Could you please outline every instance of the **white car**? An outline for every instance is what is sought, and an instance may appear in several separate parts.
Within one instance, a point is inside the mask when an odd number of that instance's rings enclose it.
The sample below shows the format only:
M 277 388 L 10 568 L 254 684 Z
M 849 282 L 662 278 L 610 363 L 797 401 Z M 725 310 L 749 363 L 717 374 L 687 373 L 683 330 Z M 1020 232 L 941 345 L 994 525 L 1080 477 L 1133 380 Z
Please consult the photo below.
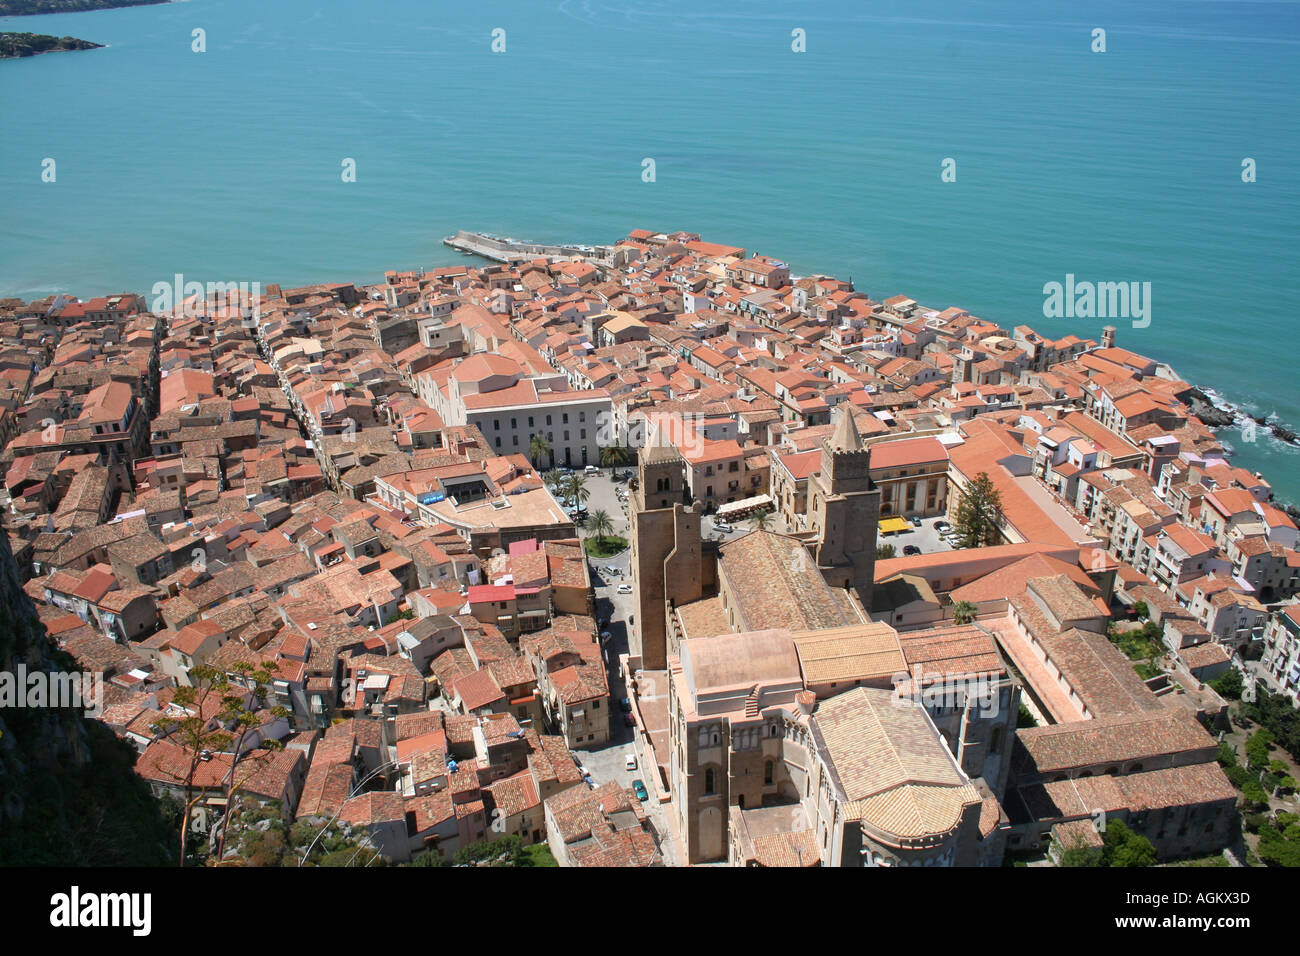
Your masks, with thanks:
M 721 533 L 731 533 L 733 530 L 732 526 L 724 522 L 714 522 L 714 530 Z
M 625 763 L 625 769 L 628 771 L 635 771 L 638 765 L 636 756 L 631 754 L 626 756 Z
M 628 583 L 623 583 L 617 586 L 617 594 L 632 594 L 634 590 L 633 586 Z

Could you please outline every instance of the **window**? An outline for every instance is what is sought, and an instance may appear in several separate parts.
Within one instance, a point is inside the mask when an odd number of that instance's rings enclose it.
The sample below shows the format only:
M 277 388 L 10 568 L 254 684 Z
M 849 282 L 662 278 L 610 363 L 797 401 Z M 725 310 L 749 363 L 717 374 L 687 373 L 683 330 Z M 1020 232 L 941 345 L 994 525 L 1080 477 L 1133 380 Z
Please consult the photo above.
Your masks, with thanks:
M 579 422 L 581 423 L 585 422 L 585 411 L 579 411 Z
M 715 771 L 712 769 L 707 769 L 705 775 L 705 794 L 715 794 Z
M 592 702 L 592 710 L 600 709 L 600 702 L 601 701 L 597 700 Z
M 528 420 L 528 427 L 531 428 L 534 426 L 534 417 L 529 415 Z
M 563 424 L 569 424 L 569 413 L 563 413 L 562 420 Z
M 546 419 L 546 423 L 548 427 L 552 425 L 552 416 L 547 414 Z
M 774 765 L 772 761 L 767 761 L 764 765 L 764 785 L 770 785 L 773 783 L 774 773 Z
M 510 427 L 513 429 L 517 428 L 517 420 L 514 418 L 512 418 Z

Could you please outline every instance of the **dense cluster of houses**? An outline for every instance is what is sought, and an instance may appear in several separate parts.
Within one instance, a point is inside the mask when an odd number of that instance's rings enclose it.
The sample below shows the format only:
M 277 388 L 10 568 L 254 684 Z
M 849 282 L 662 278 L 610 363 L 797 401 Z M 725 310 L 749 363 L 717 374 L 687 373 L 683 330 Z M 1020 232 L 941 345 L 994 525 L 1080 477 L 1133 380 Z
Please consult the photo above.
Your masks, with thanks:
M 624 790 L 585 783 L 571 750 L 603 746 L 611 728 L 609 674 L 581 535 L 545 473 L 605 463 L 608 448 L 641 465 L 637 509 L 665 511 L 667 542 L 690 538 L 687 515 L 770 513 L 777 529 L 753 532 L 810 548 L 815 568 L 865 573 L 862 560 L 837 559 L 827 516 L 842 512 L 875 533 L 951 515 L 971 482 L 987 475 L 1001 498 L 997 547 L 872 559 L 866 585 L 782 626 L 755 681 L 791 680 L 785 735 L 872 717 L 880 703 L 869 695 L 819 715 L 810 698 L 836 699 L 800 668 L 808 630 L 886 625 L 894 637 L 852 632 L 904 661 L 909 630 L 943 646 L 956 602 L 975 604 L 986 629 L 960 637 L 1024 670 L 1070 671 L 1117 607 L 1145 603 L 1169 650 L 1163 680 L 1136 690 L 1130 673 L 1090 704 L 1083 683 L 1033 700 L 1046 725 L 1121 718 L 1176 686 L 1200 717 L 1220 713 L 1207 682 L 1261 647 L 1265 679 L 1294 699 L 1300 689 L 1300 532 L 1263 477 L 1238 468 L 1192 408 L 1196 390 L 1165 365 L 1116 345 L 1114 327 L 1093 339 L 1047 339 L 1026 325 L 1007 330 L 958 308 L 930 309 L 902 295 L 877 300 L 842 279 L 793 275 L 785 262 L 689 234 L 637 231 L 601 253 L 388 273 L 380 284 L 217 290 L 154 313 L 141 295 L 0 301 L 0 493 L 8 542 L 52 640 L 110 684 L 103 720 L 141 752 L 137 770 L 161 793 L 180 789 L 187 758 L 172 729 L 178 716 L 204 716 L 173 701 L 200 664 L 236 676 L 246 666 L 271 668 L 275 680 L 247 702 L 263 716 L 256 730 L 204 762 L 202 827 L 215 825 L 231 799 L 278 800 L 288 818 L 340 819 L 366 831 L 392 860 L 515 833 L 575 865 L 660 861 L 641 803 Z M 680 656 L 684 644 L 778 624 L 743 618 L 743 585 L 727 577 L 727 547 L 696 540 L 706 551 L 693 585 L 636 582 L 644 627 L 632 656 L 671 683 L 716 653 Z M 757 818 L 710 826 L 701 860 L 724 851 L 782 859 L 817 849 L 802 836 L 766 840 Z M 960 765 L 950 781 L 978 832 L 993 832 L 1013 756 L 997 761 L 997 786 L 967 792 Z M 699 721 L 700 687 L 682 687 L 681 728 Z M 1051 787 L 1042 765 L 1014 787 Z M 652 552 L 647 522 L 634 562 Z M 884 672 L 849 669 L 870 687 Z M 1204 742 L 1182 727 L 1189 753 Z M 784 608 L 813 599 L 797 588 Z

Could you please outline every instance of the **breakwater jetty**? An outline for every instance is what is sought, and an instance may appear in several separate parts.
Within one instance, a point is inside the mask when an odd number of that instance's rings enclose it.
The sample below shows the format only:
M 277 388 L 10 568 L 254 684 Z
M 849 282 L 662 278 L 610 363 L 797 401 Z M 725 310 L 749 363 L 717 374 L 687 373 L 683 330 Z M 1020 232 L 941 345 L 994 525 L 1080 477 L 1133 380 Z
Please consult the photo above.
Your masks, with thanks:
M 613 253 L 613 246 L 569 245 L 554 245 L 497 236 L 489 234 L 462 230 L 443 240 L 444 244 L 460 251 L 504 263 L 541 257 L 581 257 L 596 261 L 608 260 Z

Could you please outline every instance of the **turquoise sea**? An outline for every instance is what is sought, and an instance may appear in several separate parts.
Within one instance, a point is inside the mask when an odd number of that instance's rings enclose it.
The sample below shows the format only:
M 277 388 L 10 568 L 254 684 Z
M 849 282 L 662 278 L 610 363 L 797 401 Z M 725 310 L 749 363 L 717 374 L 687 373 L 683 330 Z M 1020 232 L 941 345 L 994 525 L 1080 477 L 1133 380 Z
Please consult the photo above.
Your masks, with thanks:
M 515 2 L 198 0 L 154 7 L 0 20 L 0 29 L 78 36 L 109 48 L 0 62 L 0 296 L 143 291 L 179 272 L 197 281 L 376 281 L 386 269 L 462 261 L 439 240 L 463 227 L 541 240 L 611 241 L 638 227 L 688 230 L 788 260 L 795 271 L 837 273 L 877 298 L 904 292 L 935 308 L 958 305 L 1009 328 L 1025 322 L 1048 334 L 1099 335 L 1104 319 L 1044 319 L 1044 283 L 1076 279 L 1152 283 L 1151 325 L 1139 330 L 1120 320 L 1118 343 L 1174 365 L 1185 378 L 1300 426 L 1293 289 L 1300 211 L 1300 3 L 1238 0 L 763 2 L 519 0 Z M 1242 464 L 1264 472 L 1281 496 L 1300 503 L 1300 453 L 1265 438 L 1250 446 L 1229 432 Z M 940 181 L 943 159 L 956 160 L 956 182 Z M 1257 182 L 1241 181 L 1244 158 L 1256 160 Z M 1095 28 L 1106 30 L 1106 53 L 1091 52 Z M 206 30 L 206 53 L 192 52 L 193 30 Z M 55 160 L 56 182 L 41 182 L 43 159 Z M 356 182 L 342 182 L 342 161 L 356 160 Z M 804 30 L 807 52 L 792 52 L 794 29 Z M 505 30 L 505 52 L 491 52 L 496 28 Z M 655 182 L 642 181 L 644 159 L 655 161 Z

